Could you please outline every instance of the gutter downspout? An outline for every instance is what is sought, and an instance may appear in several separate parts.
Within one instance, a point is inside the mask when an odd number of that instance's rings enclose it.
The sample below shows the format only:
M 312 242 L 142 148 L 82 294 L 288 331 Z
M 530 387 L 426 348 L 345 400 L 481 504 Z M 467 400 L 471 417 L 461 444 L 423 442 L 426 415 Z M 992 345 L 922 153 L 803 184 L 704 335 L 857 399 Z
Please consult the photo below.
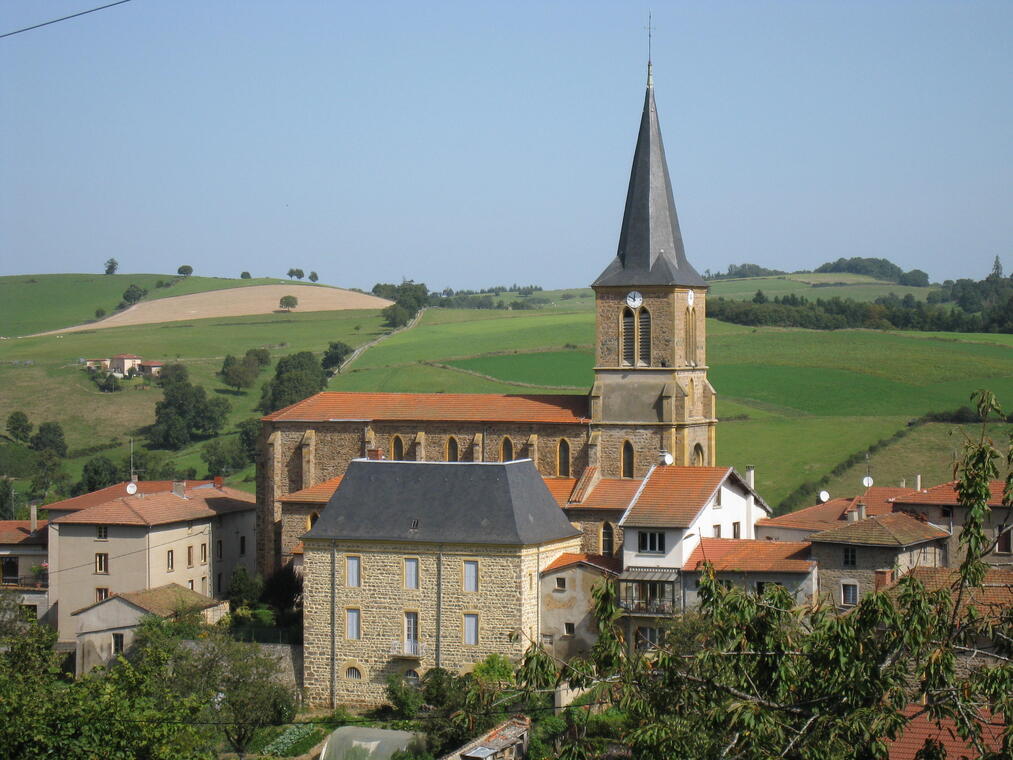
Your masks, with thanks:
M 335 608 L 336 602 L 336 584 L 335 580 L 336 568 L 336 541 L 331 540 L 331 557 L 330 580 L 331 589 L 330 598 L 330 659 L 331 663 L 330 684 L 330 702 L 332 708 L 336 707 L 336 614 Z
M 441 667 L 441 638 L 442 616 L 442 597 L 443 545 L 439 544 L 437 553 L 436 594 L 436 626 L 435 649 L 435 667 Z
M 530 642 L 533 644 L 537 643 L 540 644 L 541 640 L 540 616 L 541 610 L 541 580 L 540 575 L 541 571 L 540 552 L 541 544 L 536 547 L 536 571 L 535 575 L 536 597 L 536 622 L 535 641 Z

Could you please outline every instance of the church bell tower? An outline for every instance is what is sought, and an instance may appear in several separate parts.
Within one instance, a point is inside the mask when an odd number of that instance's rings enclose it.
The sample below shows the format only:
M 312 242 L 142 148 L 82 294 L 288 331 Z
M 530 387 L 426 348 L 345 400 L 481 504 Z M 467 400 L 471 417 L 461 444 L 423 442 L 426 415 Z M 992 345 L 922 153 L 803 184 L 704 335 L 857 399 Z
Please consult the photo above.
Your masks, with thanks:
M 594 385 L 590 397 L 593 436 L 603 477 L 642 477 L 665 451 L 680 465 L 715 465 L 716 395 L 707 378 L 705 306 L 708 283 L 692 268 L 685 255 L 656 109 L 650 62 L 647 88 L 616 257 L 595 282 L 597 342 Z

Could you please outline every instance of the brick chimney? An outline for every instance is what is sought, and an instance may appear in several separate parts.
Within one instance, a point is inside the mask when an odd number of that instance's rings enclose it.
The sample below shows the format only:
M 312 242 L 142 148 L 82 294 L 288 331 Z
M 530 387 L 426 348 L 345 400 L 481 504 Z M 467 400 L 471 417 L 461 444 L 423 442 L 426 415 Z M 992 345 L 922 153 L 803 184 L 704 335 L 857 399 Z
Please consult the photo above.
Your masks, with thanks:
M 172 493 L 177 496 L 181 498 L 185 498 L 186 481 L 173 481 L 172 486 Z
M 220 489 L 223 487 L 223 476 L 214 476 L 213 483 L 215 488 Z
M 384 459 L 383 450 L 378 448 L 370 448 L 366 450 L 367 459 L 372 460 L 380 460 Z
M 874 571 L 875 576 L 874 583 L 874 590 L 879 591 L 889 585 L 893 582 L 893 569 L 879 569 Z

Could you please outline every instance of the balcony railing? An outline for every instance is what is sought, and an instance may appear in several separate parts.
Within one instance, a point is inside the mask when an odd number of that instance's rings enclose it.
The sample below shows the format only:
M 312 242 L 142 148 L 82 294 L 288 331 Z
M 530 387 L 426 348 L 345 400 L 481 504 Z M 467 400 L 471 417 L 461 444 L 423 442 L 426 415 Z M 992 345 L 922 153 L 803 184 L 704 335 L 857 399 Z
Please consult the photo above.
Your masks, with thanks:
M 48 574 L 41 575 L 17 576 L 4 576 L 0 579 L 0 583 L 4 587 L 11 587 L 35 589 L 48 589 Z
M 624 599 L 620 598 L 618 601 L 618 606 L 625 611 L 634 614 L 657 615 L 672 615 L 675 610 L 675 606 L 672 600 L 656 600 Z
M 427 645 L 417 640 L 392 640 L 390 647 L 390 654 L 396 657 L 415 658 L 421 658 L 427 654 Z

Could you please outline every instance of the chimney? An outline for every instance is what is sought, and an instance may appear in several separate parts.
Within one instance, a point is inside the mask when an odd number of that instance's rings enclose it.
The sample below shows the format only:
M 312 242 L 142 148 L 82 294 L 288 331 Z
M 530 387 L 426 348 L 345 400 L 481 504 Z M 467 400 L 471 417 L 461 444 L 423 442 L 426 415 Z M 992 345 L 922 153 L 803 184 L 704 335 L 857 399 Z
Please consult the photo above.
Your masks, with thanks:
M 172 493 L 177 496 L 181 498 L 185 498 L 186 481 L 173 481 L 172 486 Z
M 866 506 L 863 502 L 859 501 L 856 506 L 857 514 L 857 520 L 863 520 L 867 518 L 866 510 Z
M 366 453 L 369 460 L 383 460 L 383 451 L 378 448 L 369 448 Z
M 37 505 L 33 503 L 30 506 L 30 526 L 31 532 L 33 535 L 36 531 L 38 526 L 38 520 Z
M 755 465 L 746 465 L 746 480 L 747 484 L 751 489 L 755 490 Z
M 921 481 L 921 475 L 920 473 L 915 476 L 915 488 L 918 492 L 922 490 Z
M 879 569 L 875 571 L 874 588 L 875 591 L 879 591 L 889 585 L 893 582 L 893 569 Z
M 856 522 L 858 519 L 858 513 L 856 509 L 849 509 L 846 513 L 846 518 L 848 523 Z
M 214 487 L 217 489 L 221 489 L 223 486 L 223 476 L 215 476 L 213 480 Z
M 902 478 L 900 481 L 900 488 L 906 488 L 906 478 Z

